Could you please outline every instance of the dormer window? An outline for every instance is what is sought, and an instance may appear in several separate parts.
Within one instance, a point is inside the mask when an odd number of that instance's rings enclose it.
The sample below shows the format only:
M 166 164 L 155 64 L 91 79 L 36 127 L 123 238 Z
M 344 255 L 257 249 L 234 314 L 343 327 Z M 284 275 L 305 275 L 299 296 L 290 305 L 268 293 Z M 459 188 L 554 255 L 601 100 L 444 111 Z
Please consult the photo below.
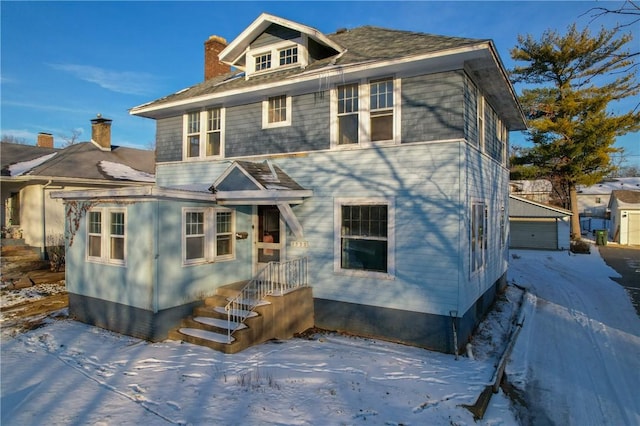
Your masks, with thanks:
M 303 46 L 297 43 L 292 45 L 292 39 L 269 46 L 261 46 L 257 49 L 251 51 L 247 53 L 247 61 L 251 64 L 251 72 L 246 76 L 248 77 L 252 74 L 259 74 L 276 71 L 283 69 L 300 66 L 304 66 L 305 62 L 305 50 Z
M 298 63 L 298 50 L 297 46 L 293 46 L 295 47 L 290 47 L 279 51 L 279 65 L 281 66 Z
M 256 56 L 255 57 L 255 71 L 259 71 L 266 70 L 271 68 L 271 52 L 270 52 Z

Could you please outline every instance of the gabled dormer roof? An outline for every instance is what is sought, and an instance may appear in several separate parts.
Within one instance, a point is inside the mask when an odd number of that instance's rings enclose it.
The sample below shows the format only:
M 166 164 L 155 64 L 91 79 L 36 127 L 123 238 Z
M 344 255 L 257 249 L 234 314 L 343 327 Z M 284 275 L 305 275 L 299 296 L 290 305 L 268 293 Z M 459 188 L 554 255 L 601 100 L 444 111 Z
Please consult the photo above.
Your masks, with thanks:
M 336 54 L 343 52 L 344 48 L 332 40 L 316 29 L 302 24 L 272 15 L 263 13 L 250 25 L 223 50 L 219 53 L 219 58 L 221 62 L 234 66 L 242 68 L 244 66 L 243 61 L 245 52 L 252 42 L 272 25 L 278 25 L 301 33 L 312 39 L 318 43 L 324 46 L 334 50 Z

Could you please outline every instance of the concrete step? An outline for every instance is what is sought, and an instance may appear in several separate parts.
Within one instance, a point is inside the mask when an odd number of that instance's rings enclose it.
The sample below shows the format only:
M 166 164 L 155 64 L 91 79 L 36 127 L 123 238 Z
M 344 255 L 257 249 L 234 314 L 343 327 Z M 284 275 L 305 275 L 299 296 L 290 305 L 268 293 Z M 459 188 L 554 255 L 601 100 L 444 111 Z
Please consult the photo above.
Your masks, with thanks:
M 192 319 L 196 322 L 206 326 L 214 327 L 218 329 L 225 330 L 229 328 L 232 330 L 248 328 L 244 323 L 229 322 L 228 320 L 216 318 L 206 317 L 196 317 Z
M 201 339 L 213 342 L 220 343 L 224 343 L 226 344 L 234 342 L 236 338 L 231 337 L 231 342 L 229 342 L 229 338 L 226 334 L 222 334 L 196 328 L 180 328 L 178 331 L 182 334 Z
M 236 310 L 231 310 L 231 315 L 240 316 L 247 317 L 245 318 L 250 318 L 258 316 L 257 312 L 238 309 L 234 309 Z M 224 307 L 219 306 L 214 308 L 214 311 L 221 314 L 227 315 L 227 313 Z

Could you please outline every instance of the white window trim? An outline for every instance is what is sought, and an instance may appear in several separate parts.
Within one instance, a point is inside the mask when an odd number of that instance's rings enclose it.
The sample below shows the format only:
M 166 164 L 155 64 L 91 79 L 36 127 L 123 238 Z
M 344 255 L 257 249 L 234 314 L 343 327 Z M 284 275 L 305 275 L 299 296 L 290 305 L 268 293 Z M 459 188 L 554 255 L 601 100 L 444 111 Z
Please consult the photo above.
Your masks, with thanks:
M 391 280 L 395 279 L 395 246 L 396 242 L 395 233 L 395 199 L 382 197 L 367 197 L 363 198 L 334 198 L 334 273 L 349 276 L 362 277 Z M 341 225 L 342 213 L 341 209 L 343 205 L 387 205 L 387 272 L 381 272 L 347 269 L 342 269 L 341 264 Z
M 489 223 L 489 218 L 488 203 L 484 200 L 472 200 L 470 212 L 469 231 L 469 258 L 470 262 L 469 267 L 471 277 L 478 274 L 486 268 L 487 263 L 488 249 Z M 474 242 L 473 238 L 474 232 L 473 226 L 478 224 L 474 222 L 474 206 L 481 206 L 483 214 L 483 237 L 480 248 L 480 263 L 478 267 L 474 269 Z
M 272 96 L 262 101 L 262 129 L 283 127 L 291 126 L 292 120 L 292 97 L 289 95 L 275 95 L 277 96 Z M 277 97 L 280 96 L 286 96 L 286 120 L 278 122 L 269 123 L 268 119 L 269 115 L 269 98 Z
M 477 127 L 478 147 L 481 152 L 485 152 L 486 146 L 486 127 L 485 104 L 485 100 L 483 95 L 477 89 L 477 103 L 476 107 L 477 117 Z
M 101 257 L 89 256 L 89 251 L 90 235 L 98 235 L 89 233 L 89 216 L 87 213 L 86 228 L 86 259 L 88 262 L 105 264 L 117 266 L 126 266 L 127 262 L 127 234 L 128 222 L 126 209 L 122 208 L 107 208 L 94 208 L 89 210 L 89 212 L 101 212 Z M 124 213 L 124 241 L 123 245 L 124 255 L 122 260 L 110 258 L 111 248 L 111 224 L 110 219 L 111 213 Z
M 360 148 L 367 148 L 382 145 L 395 145 L 401 143 L 401 79 L 393 76 L 382 76 L 380 77 L 352 82 L 347 82 L 335 85 L 330 91 L 330 144 L 331 148 L 336 150 Z M 375 141 L 371 141 L 370 87 L 370 82 L 386 79 L 387 78 L 393 79 L 393 138 L 389 140 Z M 339 137 L 338 114 L 338 87 L 353 83 L 358 83 L 358 114 L 359 130 L 358 135 L 359 139 L 358 143 L 342 145 L 338 144 Z
M 200 111 L 189 111 L 183 115 L 183 146 L 182 155 L 183 161 L 198 161 L 225 158 L 225 136 L 226 108 L 218 106 L 219 107 L 210 107 Z M 220 109 L 220 155 L 207 156 L 206 153 L 207 137 L 208 133 L 208 112 L 213 109 Z M 195 157 L 188 157 L 189 147 L 188 130 L 189 114 L 196 112 L 199 112 L 200 116 L 200 124 L 199 135 L 200 139 L 199 150 L 199 155 Z
M 226 208 L 216 207 L 182 207 L 181 230 L 182 266 L 188 266 L 199 265 L 221 261 L 235 260 L 236 256 L 236 241 L 235 237 L 236 229 L 236 217 L 235 210 Z M 204 213 L 204 258 L 190 259 L 186 259 L 186 213 L 193 212 Z M 227 254 L 218 256 L 216 252 L 217 246 L 217 234 L 216 229 L 218 212 L 231 212 L 231 254 Z

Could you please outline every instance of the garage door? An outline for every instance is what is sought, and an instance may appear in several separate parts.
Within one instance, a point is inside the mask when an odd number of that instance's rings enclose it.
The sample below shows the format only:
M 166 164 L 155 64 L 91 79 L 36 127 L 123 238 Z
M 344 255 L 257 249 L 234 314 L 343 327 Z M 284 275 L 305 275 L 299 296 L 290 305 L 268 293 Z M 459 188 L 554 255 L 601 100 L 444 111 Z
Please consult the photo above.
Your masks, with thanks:
M 557 250 L 558 244 L 557 226 L 555 220 L 524 220 L 510 219 L 510 247 L 515 248 L 540 249 L 546 249 Z
M 640 245 L 640 212 L 628 212 L 628 244 L 633 245 Z

